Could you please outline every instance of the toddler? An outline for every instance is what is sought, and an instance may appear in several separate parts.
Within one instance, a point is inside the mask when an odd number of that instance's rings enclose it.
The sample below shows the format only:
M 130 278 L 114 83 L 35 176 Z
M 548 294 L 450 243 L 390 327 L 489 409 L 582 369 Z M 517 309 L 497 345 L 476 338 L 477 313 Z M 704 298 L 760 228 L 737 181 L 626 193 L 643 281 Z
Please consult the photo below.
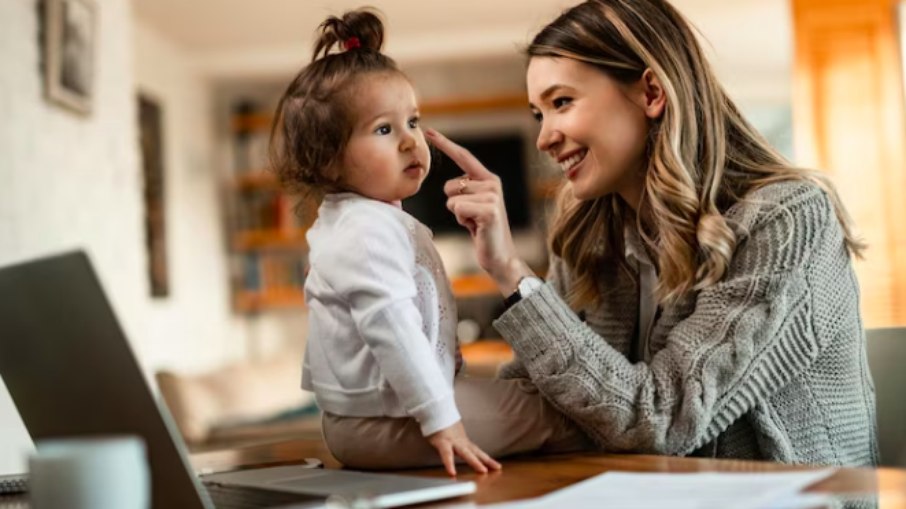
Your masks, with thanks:
M 429 170 L 431 156 L 419 123 L 417 100 L 411 84 L 392 59 L 382 54 L 383 22 L 370 10 L 355 10 L 321 23 L 312 62 L 299 72 L 279 102 L 272 132 L 272 157 L 282 184 L 295 191 L 308 190 L 321 200 L 316 221 L 307 233 L 310 267 L 304 290 L 309 311 L 309 329 L 301 387 L 314 392 L 322 410 L 324 439 L 331 453 L 345 465 L 357 468 L 401 468 L 442 464 L 454 476 L 456 457 L 480 473 L 501 467 L 491 456 L 537 449 L 566 450 L 584 445 L 584 436 L 542 399 L 527 381 L 476 379 L 458 375 L 460 360 L 455 334 L 457 320 L 455 302 L 429 229 L 401 209 L 400 202 L 417 193 Z

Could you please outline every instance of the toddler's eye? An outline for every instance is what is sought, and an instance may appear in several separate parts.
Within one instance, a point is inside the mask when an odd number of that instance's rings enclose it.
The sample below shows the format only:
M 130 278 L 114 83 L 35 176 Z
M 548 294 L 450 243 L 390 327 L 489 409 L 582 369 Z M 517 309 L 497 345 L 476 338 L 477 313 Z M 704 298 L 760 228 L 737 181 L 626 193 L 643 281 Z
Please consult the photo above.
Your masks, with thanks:
M 374 132 L 377 134 L 382 135 L 387 135 L 391 133 L 391 128 L 389 124 L 384 124 L 377 127 Z
M 409 127 L 412 128 L 416 128 L 418 127 L 420 122 L 420 118 L 418 117 L 414 117 L 409 120 Z
M 536 121 L 540 123 L 543 119 L 543 115 L 538 111 L 531 111 L 532 116 Z

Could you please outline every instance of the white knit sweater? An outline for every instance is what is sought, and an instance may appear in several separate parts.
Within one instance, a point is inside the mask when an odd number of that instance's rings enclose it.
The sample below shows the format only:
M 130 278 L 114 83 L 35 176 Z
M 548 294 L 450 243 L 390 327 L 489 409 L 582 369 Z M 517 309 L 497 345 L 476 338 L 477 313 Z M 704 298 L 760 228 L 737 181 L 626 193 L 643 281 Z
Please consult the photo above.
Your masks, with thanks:
M 306 303 L 309 309 L 309 330 L 303 368 L 302 388 L 315 393 L 318 404 L 324 410 L 338 415 L 360 417 L 414 417 L 420 424 L 422 433 L 427 436 L 460 420 L 452 392 L 456 349 L 456 307 L 442 263 L 433 245 L 430 230 L 400 208 L 351 193 L 327 195 L 318 211 L 318 219 L 307 234 L 310 251 L 310 268 L 305 285 Z
M 501 372 L 504 377 L 529 376 L 547 398 L 582 427 L 605 450 L 681 455 L 704 454 L 718 457 L 764 459 L 783 462 L 843 465 L 874 465 L 878 461 L 874 391 L 867 365 L 857 283 L 840 227 L 828 197 L 817 187 L 802 183 L 778 183 L 753 191 L 747 200 L 732 207 L 726 215 L 739 240 L 728 271 L 719 283 L 662 308 L 650 334 L 650 362 L 631 359 L 639 300 L 634 277 L 613 266 L 601 270 L 602 304 L 586 311 L 587 322 L 583 323 L 563 299 L 571 278 L 562 261 L 553 260 L 548 284 L 507 311 L 495 324 L 516 351 L 516 361 Z

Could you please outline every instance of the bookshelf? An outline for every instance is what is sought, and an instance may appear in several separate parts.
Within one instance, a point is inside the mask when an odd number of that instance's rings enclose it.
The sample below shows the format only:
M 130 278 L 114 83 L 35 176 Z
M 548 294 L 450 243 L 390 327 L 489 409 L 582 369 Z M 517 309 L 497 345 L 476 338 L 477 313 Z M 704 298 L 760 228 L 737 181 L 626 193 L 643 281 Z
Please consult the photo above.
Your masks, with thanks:
M 274 173 L 268 169 L 267 149 L 269 140 L 270 116 L 261 105 L 245 100 L 237 103 L 233 109 L 230 121 L 233 163 L 226 190 L 229 205 L 228 238 L 231 267 L 232 306 L 238 313 L 257 313 L 279 309 L 304 307 L 303 287 L 308 264 L 305 235 L 313 215 L 306 204 L 282 190 Z

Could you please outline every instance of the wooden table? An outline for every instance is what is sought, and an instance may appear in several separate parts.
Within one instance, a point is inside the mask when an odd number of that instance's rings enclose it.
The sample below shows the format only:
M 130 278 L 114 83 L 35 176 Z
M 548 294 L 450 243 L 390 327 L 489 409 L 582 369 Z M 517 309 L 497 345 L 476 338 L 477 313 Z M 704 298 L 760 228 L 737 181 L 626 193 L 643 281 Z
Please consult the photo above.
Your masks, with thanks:
M 555 456 L 531 456 L 503 459 L 503 471 L 484 475 L 473 474 L 465 465 L 460 467 L 460 479 L 476 481 L 478 489 L 471 501 L 479 505 L 540 496 L 610 470 L 638 472 L 772 472 L 796 470 L 806 470 L 810 468 L 760 462 L 667 457 L 661 456 L 581 453 Z M 844 500 L 868 500 L 868 504 L 859 507 L 876 507 L 880 509 L 906 509 L 906 470 L 883 468 L 845 468 L 837 470 L 833 476 L 809 488 L 808 492 L 827 493 Z M 196 468 L 221 470 L 243 466 L 257 466 L 295 463 L 306 457 L 320 458 L 328 468 L 340 468 L 319 440 L 283 442 L 231 450 L 193 454 L 192 461 Z M 446 477 L 442 469 L 405 470 L 406 474 L 433 477 Z M 444 507 L 448 504 L 432 504 L 424 507 Z

